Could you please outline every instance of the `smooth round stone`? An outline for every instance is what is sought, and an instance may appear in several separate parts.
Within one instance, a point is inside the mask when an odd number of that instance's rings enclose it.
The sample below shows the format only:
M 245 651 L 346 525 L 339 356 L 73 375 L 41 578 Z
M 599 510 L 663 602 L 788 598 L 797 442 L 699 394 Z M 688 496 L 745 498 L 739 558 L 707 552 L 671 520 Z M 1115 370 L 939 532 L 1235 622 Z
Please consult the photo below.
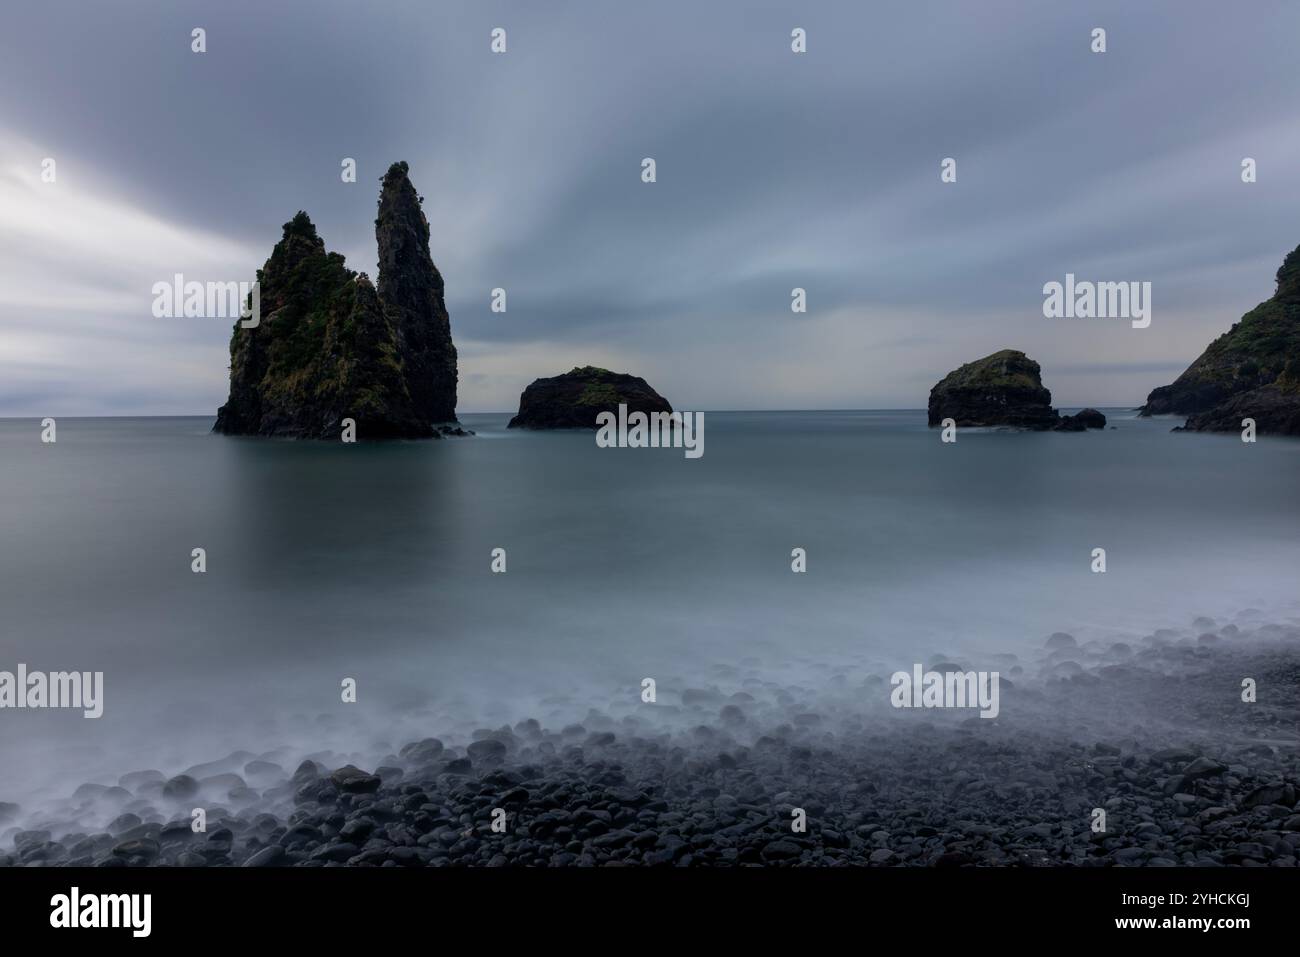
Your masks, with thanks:
M 185 774 L 180 774 L 166 781 L 162 792 L 164 797 L 175 800 L 183 800 L 197 796 L 199 789 L 199 782 L 194 778 Z

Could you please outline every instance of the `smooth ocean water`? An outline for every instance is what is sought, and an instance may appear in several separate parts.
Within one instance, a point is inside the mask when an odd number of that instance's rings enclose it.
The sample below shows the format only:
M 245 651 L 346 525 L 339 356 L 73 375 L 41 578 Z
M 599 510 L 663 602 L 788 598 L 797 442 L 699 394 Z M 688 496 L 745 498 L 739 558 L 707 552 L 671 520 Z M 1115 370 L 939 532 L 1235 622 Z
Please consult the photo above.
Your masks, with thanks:
M 42 444 L 37 420 L 0 419 L 0 669 L 103 670 L 106 684 L 105 717 L 93 722 L 65 712 L 0 711 L 0 800 L 33 799 L 144 766 L 171 773 L 238 748 L 358 749 L 380 755 L 416 736 L 534 717 L 577 720 L 654 675 L 662 687 L 707 683 L 706 669 L 753 657 L 787 681 L 826 657 L 887 657 L 902 664 L 933 655 L 1038 646 L 1052 630 L 1088 637 L 1137 636 L 1200 616 L 1294 609 L 1300 554 L 1300 441 L 1169 433 L 1176 422 L 1107 409 L 1115 429 L 1086 435 L 964 431 L 955 445 L 942 445 L 921 412 L 706 413 L 705 456 L 688 461 L 680 450 L 598 449 L 590 433 L 510 433 L 506 415 L 464 415 L 474 439 L 344 446 L 210 435 L 211 418 L 59 419 L 57 444 Z M 790 551 L 808 549 L 808 574 L 791 574 Z M 339 701 L 344 677 L 358 680 L 358 704 Z M 1090 551 L 1107 548 L 1108 573 L 1090 572 Z M 207 549 L 207 574 L 191 573 L 191 548 Z M 489 570 L 495 547 L 507 549 L 507 574 Z

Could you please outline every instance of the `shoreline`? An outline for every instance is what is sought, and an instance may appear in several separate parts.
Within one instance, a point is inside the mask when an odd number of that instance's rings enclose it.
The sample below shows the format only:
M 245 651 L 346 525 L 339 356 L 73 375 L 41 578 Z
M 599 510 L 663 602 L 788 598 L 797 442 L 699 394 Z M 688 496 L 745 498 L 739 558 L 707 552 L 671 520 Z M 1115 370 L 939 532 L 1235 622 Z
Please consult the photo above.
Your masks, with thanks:
M 284 754 L 238 752 L 169 777 L 157 770 L 127 772 L 115 786 L 87 782 L 61 805 L 28 812 L 0 802 L 0 866 L 647 866 L 899 866 L 1002 865 L 1297 866 L 1300 847 L 1296 713 L 1300 712 L 1300 624 L 1255 622 L 1241 616 L 1230 624 L 1197 619 L 1191 628 L 1159 630 L 1139 642 L 1086 642 L 1057 632 L 1037 654 L 951 662 L 961 667 L 1001 670 L 1001 713 L 990 721 L 970 709 L 896 709 L 889 706 L 889 676 L 857 665 L 821 663 L 825 687 L 774 683 L 740 665 L 715 667 L 709 682 L 622 717 L 593 709 L 582 724 L 546 729 L 536 719 L 475 731 L 466 741 L 416 740 L 364 770 L 324 751 L 291 767 Z M 1240 701 L 1243 675 L 1257 681 L 1258 701 Z M 200 806 L 206 814 L 206 831 L 193 831 L 191 812 Z

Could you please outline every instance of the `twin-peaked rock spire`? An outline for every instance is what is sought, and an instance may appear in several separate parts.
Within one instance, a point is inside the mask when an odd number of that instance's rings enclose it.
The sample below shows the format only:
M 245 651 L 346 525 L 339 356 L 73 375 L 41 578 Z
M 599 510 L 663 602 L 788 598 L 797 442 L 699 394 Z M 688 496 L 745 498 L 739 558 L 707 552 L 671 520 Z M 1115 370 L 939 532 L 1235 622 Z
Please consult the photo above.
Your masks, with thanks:
M 438 425 L 455 422 L 457 369 L 442 278 L 430 258 L 428 224 L 404 162 L 392 165 L 383 179 L 376 229 L 379 257 L 378 291 L 367 276 L 346 269 L 343 256 L 328 251 L 307 214 L 301 211 L 284 228 L 282 237 L 258 275 L 260 308 L 257 326 L 247 328 L 237 321 L 231 340 L 230 397 L 218 413 L 215 431 L 233 434 L 339 439 L 345 419 L 354 419 L 359 438 L 439 436 Z

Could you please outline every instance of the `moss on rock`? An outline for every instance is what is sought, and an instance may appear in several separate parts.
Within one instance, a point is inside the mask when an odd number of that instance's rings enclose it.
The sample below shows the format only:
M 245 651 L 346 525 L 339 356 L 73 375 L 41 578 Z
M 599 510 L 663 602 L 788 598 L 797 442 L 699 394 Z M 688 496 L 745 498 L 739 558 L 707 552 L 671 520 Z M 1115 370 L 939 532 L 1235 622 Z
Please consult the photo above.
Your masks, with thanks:
M 537 379 L 521 395 L 519 413 L 508 423 L 511 428 L 546 429 L 569 428 L 596 429 L 596 417 L 603 411 L 616 412 L 620 404 L 627 405 L 629 412 L 672 412 L 672 406 L 641 378 L 592 366 L 583 366 L 556 377 Z
M 1259 431 L 1298 435 L 1294 410 L 1300 403 L 1300 246 L 1287 255 L 1277 272 L 1274 296 L 1253 308 L 1214 341 L 1172 384 L 1153 389 L 1141 411 L 1141 415 L 1180 414 L 1189 415 L 1188 430 L 1223 431 L 1239 429 L 1241 417 L 1255 417 Z M 1260 415 L 1249 415 L 1253 408 Z

